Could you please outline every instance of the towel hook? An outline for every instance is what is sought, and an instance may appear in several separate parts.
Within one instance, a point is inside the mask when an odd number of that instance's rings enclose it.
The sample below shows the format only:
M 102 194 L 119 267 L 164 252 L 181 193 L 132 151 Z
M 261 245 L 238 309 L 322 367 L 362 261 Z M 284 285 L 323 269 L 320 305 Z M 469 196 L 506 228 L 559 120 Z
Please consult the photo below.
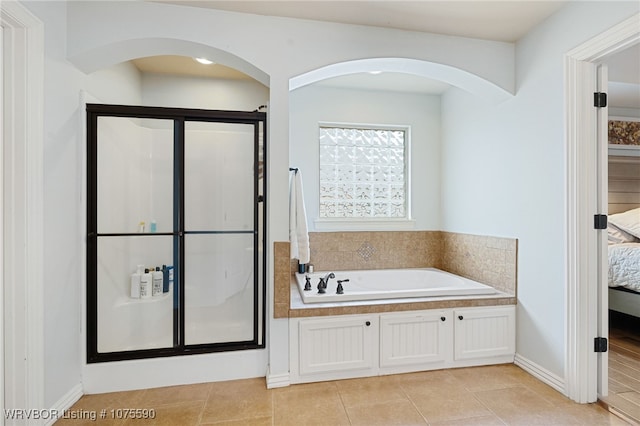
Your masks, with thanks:
M 293 172 L 297 174 L 298 170 L 298 168 L 291 168 L 290 166 L 289 171 L 295 171 Z

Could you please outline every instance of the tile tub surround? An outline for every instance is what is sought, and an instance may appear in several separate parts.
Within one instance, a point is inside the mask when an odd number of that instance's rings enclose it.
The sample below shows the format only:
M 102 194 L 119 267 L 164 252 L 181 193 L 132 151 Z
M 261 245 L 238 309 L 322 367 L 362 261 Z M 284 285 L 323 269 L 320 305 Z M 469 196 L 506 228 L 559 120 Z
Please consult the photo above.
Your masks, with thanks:
M 517 239 L 433 231 L 382 231 L 380 232 L 334 232 L 310 233 L 311 261 L 316 271 L 337 270 L 387 269 L 433 267 L 490 285 L 510 297 L 501 296 L 496 304 L 515 303 L 517 285 Z M 318 309 L 290 309 L 292 278 L 297 269 L 297 261 L 289 259 L 289 242 L 274 242 L 274 318 L 284 318 L 290 316 L 306 316 L 303 311 L 318 311 Z M 341 310 L 363 312 L 364 306 L 345 306 Z M 394 303 L 392 310 L 406 310 Z M 461 306 L 470 306 L 466 299 Z M 414 306 L 414 302 L 402 305 Z M 425 302 L 431 306 L 434 302 Z M 333 307 L 327 311 L 334 311 Z

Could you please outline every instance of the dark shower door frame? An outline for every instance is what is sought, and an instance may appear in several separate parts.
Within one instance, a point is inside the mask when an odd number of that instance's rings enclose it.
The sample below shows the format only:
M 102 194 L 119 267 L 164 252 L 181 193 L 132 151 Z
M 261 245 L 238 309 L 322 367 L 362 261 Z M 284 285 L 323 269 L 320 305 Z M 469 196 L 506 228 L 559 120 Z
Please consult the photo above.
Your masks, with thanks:
M 266 225 L 267 133 L 266 113 L 257 110 L 252 112 L 174 108 L 97 104 L 87 103 L 86 108 L 87 130 L 87 266 L 86 277 L 87 331 L 86 335 L 87 353 L 87 363 L 92 363 L 231 351 L 265 348 L 266 316 Z M 98 238 L 140 236 L 140 233 L 117 233 L 99 234 L 98 229 L 98 117 L 113 117 L 173 120 L 174 125 L 173 134 L 173 205 L 173 232 L 148 233 L 144 236 L 172 236 L 175 272 L 173 294 L 173 347 L 112 352 L 98 352 Z M 185 122 L 204 122 L 254 125 L 254 227 L 252 231 L 254 244 L 253 267 L 254 312 L 253 340 L 189 345 L 185 342 L 185 249 L 184 238 L 189 232 L 185 231 L 185 187 Z M 262 225 L 258 222 L 262 213 Z

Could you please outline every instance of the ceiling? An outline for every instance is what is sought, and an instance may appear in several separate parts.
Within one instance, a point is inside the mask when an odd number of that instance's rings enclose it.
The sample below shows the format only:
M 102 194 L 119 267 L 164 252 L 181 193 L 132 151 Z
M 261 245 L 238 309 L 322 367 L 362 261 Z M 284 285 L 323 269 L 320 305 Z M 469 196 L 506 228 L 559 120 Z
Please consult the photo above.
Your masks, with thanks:
M 450 0 L 446 1 L 428 0 L 407 1 L 395 0 L 354 1 L 350 0 L 301 0 L 282 1 L 264 0 L 228 1 L 206 0 L 153 0 L 158 2 L 270 16 L 275 16 L 381 27 L 509 42 L 515 42 L 534 27 L 565 5 L 569 1 L 555 0 L 506 0 L 497 1 L 475 0 Z
M 497 1 L 475 0 L 420 0 L 414 1 L 392 0 L 357 1 L 347 0 L 292 0 L 288 1 L 258 0 L 217 1 L 213 0 L 143 0 L 193 7 L 224 10 L 235 12 L 381 27 L 467 37 L 506 42 L 515 42 L 567 3 L 560 0 L 501 0 Z M 444 92 L 449 86 L 445 84 L 424 78 L 405 74 L 389 73 L 374 75 L 363 73 L 326 80 L 323 84 L 339 87 L 404 91 L 436 94 Z M 135 60 L 134 64 L 143 72 L 181 74 L 212 78 L 247 79 L 251 77 L 219 64 L 206 66 L 197 63 L 191 58 L 175 56 L 160 56 Z M 606 59 L 609 69 L 610 80 L 628 85 L 635 85 L 640 91 L 640 44 Z M 611 94 L 613 102 L 619 97 L 624 97 L 624 106 L 635 105 L 640 109 L 640 101 L 635 92 L 613 85 Z

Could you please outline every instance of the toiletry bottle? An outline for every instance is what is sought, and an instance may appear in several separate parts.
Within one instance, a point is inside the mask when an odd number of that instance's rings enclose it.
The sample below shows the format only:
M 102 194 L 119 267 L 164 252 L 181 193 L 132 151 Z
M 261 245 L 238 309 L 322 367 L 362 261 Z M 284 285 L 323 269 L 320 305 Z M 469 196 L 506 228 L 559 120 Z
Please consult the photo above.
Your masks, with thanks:
M 140 288 L 141 278 L 143 271 L 143 265 L 138 265 L 136 271 L 131 275 L 130 286 L 130 298 L 140 298 Z
M 145 231 L 145 223 L 144 221 L 140 221 L 138 227 L 138 232 L 140 233 L 144 233 Z
M 147 298 L 151 297 L 152 275 L 149 271 L 150 270 L 145 268 L 144 273 L 141 277 L 140 284 L 140 298 Z
M 152 233 L 156 233 L 157 229 L 157 223 L 155 219 L 153 219 L 150 224 L 150 232 Z
M 175 267 L 173 266 L 168 266 L 169 274 L 169 282 L 171 285 L 174 281 L 174 275 Z
M 162 295 L 163 291 L 163 273 L 160 269 L 160 267 L 156 267 L 152 274 L 152 296 L 156 297 Z
M 169 291 L 169 270 L 166 265 L 162 265 L 163 281 L 163 290 L 162 288 L 163 293 L 168 293 Z

